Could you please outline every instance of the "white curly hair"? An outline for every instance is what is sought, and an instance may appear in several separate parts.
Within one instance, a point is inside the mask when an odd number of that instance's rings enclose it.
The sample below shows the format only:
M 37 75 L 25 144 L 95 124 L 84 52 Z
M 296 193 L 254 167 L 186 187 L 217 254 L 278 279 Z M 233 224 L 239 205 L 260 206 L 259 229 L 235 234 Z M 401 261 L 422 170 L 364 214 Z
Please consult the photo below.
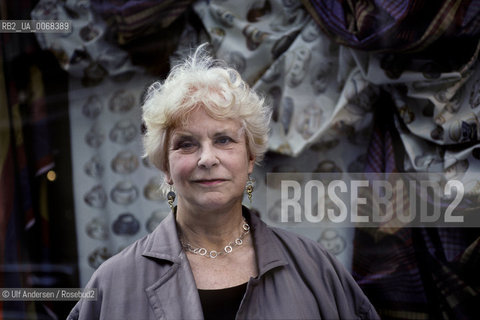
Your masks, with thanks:
M 163 172 L 168 172 L 168 143 L 172 130 L 184 125 L 188 119 L 188 114 L 199 107 L 204 109 L 207 114 L 217 120 L 228 119 L 241 121 L 240 122 L 245 131 L 247 146 L 250 156 L 254 155 L 257 165 L 261 162 L 267 149 L 271 108 L 265 103 L 265 99 L 248 86 L 237 71 L 229 67 L 223 62 L 212 58 L 206 51 L 206 43 L 197 48 L 193 54 L 178 65 L 174 66 L 163 83 L 157 81 L 149 87 L 142 107 L 143 111 L 143 120 L 146 127 L 144 138 L 145 155 L 151 163 Z

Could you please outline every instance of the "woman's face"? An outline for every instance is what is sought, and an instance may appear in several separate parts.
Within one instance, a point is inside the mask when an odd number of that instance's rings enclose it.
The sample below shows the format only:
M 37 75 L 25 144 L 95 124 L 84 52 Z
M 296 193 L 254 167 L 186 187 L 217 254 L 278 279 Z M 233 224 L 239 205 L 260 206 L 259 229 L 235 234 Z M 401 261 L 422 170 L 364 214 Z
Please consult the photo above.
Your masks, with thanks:
M 248 175 L 252 172 L 254 164 L 254 158 L 250 157 L 248 152 L 244 130 L 238 121 L 230 120 L 216 120 L 209 116 L 202 108 L 198 108 L 190 114 L 188 121 L 185 126 L 173 130 L 169 139 L 168 163 L 169 169 L 166 175 L 167 181 L 175 186 L 178 199 L 179 208 L 184 206 L 190 209 L 210 210 L 227 209 L 241 203 Z

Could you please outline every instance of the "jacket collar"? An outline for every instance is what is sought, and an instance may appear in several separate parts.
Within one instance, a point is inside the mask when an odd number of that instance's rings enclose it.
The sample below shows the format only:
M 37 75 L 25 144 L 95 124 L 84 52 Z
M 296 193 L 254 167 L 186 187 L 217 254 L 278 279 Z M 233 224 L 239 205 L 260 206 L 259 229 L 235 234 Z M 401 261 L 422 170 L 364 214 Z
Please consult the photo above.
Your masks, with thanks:
M 277 267 L 283 266 L 288 264 L 285 255 L 279 246 L 278 241 L 273 231 L 258 217 L 256 213 L 243 206 L 243 213 L 250 225 L 252 232 L 253 242 L 256 254 L 258 270 L 258 278 L 262 277 L 267 272 Z
M 256 214 L 243 206 L 242 213 L 250 225 L 257 259 L 257 264 L 260 277 L 271 269 L 287 264 L 287 259 L 279 246 L 274 233 Z M 175 215 L 172 211 L 152 233 L 147 241 L 143 256 L 157 259 L 166 260 L 175 263 L 180 263 L 182 248 L 178 238 L 177 227 L 175 219 Z
M 178 238 L 177 227 L 175 219 L 175 215 L 172 211 L 157 227 L 150 235 L 146 243 L 145 249 L 142 256 L 169 261 L 175 263 L 180 263 L 180 256 L 182 249 L 180 242 Z

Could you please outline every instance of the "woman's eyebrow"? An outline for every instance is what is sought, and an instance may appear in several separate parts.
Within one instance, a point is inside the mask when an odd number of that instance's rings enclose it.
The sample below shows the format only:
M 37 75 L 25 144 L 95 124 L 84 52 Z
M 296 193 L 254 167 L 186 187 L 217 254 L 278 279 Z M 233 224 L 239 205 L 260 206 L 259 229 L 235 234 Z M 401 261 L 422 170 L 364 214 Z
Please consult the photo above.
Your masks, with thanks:
M 234 136 L 236 137 L 241 136 L 244 131 L 244 128 L 242 127 L 238 128 L 227 128 L 218 130 L 214 135 L 215 136 L 225 135 Z
M 222 131 L 218 131 L 213 135 L 216 137 L 226 135 L 231 135 L 231 131 L 227 130 L 220 130 Z
M 177 138 L 188 138 L 193 137 L 193 134 L 187 131 L 174 131 L 172 135 L 172 137 Z
M 212 137 L 218 137 L 228 135 L 226 136 L 236 137 L 240 136 L 243 132 L 243 128 L 236 129 L 226 128 L 220 128 L 220 129 L 214 132 L 211 136 Z M 196 134 L 188 131 L 176 130 L 172 133 L 172 139 L 193 138 L 197 136 Z

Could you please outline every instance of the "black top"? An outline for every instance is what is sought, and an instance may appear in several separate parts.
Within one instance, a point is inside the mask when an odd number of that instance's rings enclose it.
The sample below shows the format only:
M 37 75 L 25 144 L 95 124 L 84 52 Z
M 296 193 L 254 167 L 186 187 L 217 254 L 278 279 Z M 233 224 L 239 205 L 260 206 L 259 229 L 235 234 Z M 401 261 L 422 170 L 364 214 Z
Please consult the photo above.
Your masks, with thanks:
M 204 290 L 206 289 L 198 289 L 199 294 L 204 316 L 205 320 L 214 319 L 235 319 L 236 315 L 245 292 L 246 291 L 247 283 L 245 283 L 240 285 L 222 289 Z

